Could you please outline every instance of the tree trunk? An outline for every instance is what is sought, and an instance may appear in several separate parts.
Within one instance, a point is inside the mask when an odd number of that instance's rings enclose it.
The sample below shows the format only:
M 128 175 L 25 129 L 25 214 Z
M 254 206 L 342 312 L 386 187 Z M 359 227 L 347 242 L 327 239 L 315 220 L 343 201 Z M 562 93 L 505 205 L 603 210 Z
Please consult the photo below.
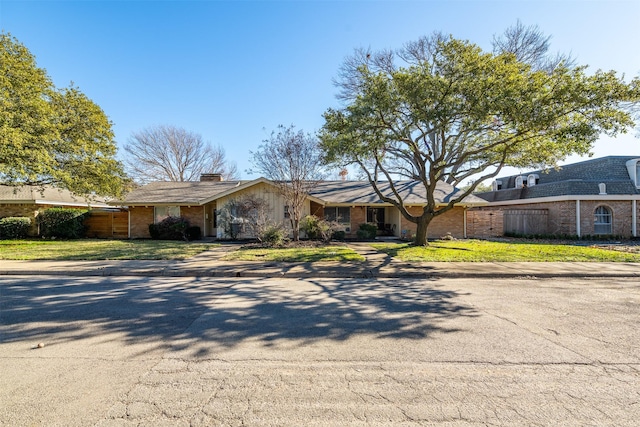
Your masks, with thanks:
M 415 246 L 428 246 L 427 232 L 428 226 L 432 218 L 426 215 L 421 215 L 423 216 L 417 218 L 417 227 L 415 239 Z
M 292 226 L 293 240 L 295 241 L 299 241 L 300 230 L 299 229 L 299 220 L 297 219 L 293 219 L 291 220 Z

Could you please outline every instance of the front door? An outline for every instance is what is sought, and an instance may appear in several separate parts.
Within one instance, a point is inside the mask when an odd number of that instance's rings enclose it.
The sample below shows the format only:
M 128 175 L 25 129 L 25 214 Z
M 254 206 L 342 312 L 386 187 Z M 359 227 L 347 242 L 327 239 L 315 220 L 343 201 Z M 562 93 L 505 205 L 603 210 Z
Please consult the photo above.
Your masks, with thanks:
M 378 230 L 383 231 L 385 228 L 385 208 L 381 208 L 367 207 L 367 223 L 376 224 Z

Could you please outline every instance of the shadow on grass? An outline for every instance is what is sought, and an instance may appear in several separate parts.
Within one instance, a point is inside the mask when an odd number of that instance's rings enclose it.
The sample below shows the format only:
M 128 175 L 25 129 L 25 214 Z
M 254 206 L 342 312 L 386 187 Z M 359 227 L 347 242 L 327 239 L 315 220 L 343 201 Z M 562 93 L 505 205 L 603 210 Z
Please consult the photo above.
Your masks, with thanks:
M 0 343 L 25 342 L 25 348 L 40 341 L 53 345 L 93 338 L 115 333 L 126 344 L 151 343 L 154 349 L 175 351 L 184 350 L 193 356 L 206 357 L 249 341 L 270 348 L 276 346 L 303 346 L 323 340 L 343 341 L 355 336 L 366 335 L 372 339 L 425 339 L 435 332 L 448 333 L 457 331 L 444 325 L 447 319 L 463 316 L 476 316 L 474 309 L 459 303 L 457 292 L 438 290 L 433 281 L 385 280 L 370 281 L 359 279 L 335 280 L 297 280 L 279 281 L 259 279 L 244 279 L 217 281 L 193 278 L 65 278 L 7 277 L 0 279 L 0 292 L 3 301 L 0 313 Z

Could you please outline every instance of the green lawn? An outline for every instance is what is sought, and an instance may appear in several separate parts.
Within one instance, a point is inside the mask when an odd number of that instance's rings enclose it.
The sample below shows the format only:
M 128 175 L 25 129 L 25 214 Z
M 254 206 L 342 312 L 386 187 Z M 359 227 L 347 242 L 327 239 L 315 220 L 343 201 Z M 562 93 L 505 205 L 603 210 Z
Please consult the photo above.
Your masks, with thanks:
M 376 249 L 404 261 L 445 262 L 640 262 L 640 254 L 634 254 L 592 247 L 557 244 L 522 242 L 498 242 L 475 240 L 458 240 L 454 241 L 432 241 L 428 247 L 419 247 L 408 244 L 382 243 L 370 245 Z
M 255 261 L 301 262 L 334 261 L 364 261 L 364 258 L 348 247 L 342 246 L 324 246 L 322 247 L 305 247 L 283 248 L 242 248 L 226 255 L 222 260 Z
M 216 245 L 194 242 L 137 240 L 95 240 L 91 239 L 71 240 L 37 240 L 0 240 L 0 259 L 11 260 L 149 260 L 172 259 L 185 259 L 200 253 Z

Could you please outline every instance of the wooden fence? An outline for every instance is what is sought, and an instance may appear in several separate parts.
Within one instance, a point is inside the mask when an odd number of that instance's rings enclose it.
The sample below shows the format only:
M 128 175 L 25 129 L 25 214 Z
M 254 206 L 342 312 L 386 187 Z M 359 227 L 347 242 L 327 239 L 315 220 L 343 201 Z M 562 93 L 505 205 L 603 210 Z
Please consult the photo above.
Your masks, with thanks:
M 85 221 L 85 224 L 88 228 L 87 233 L 87 237 L 96 238 L 103 238 L 126 239 L 128 238 L 129 219 L 127 211 L 92 211 Z
M 522 209 L 518 210 L 514 209 L 512 210 L 505 210 L 503 219 L 504 229 L 504 233 L 511 233 L 523 235 L 540 234 L 548 234 L 548 209 Z

